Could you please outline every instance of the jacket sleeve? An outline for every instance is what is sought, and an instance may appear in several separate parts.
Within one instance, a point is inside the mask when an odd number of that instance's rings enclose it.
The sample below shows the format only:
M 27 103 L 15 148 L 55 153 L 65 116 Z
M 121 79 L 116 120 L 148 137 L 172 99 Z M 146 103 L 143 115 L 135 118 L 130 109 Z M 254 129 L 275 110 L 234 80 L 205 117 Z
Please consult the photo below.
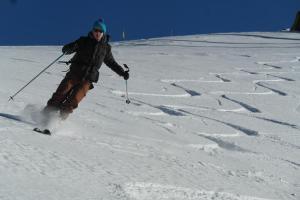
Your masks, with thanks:
M 113 71 L 119 75 L 122 76 L 124 76 L 124 70 L 115 60 L 112 54 L 111 49 L 111 47 L 108 43 L 107 51 L 106 55 L 104 59 L 104 63 Z
M 75 41 L 70 43 L 63 46 L 62 51 L 63 53 L 67 54 L 71 54 L 77 51 L 82 40 L 82 38 L 79 38 L 79 39 Z

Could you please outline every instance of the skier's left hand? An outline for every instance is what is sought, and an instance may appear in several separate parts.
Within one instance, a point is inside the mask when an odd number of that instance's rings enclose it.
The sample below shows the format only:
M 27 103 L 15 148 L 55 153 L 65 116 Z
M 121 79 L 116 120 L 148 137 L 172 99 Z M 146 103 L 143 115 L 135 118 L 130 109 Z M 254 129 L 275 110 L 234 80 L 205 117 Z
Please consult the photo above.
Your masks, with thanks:
M 128 71 L 124 71 L 124 72 L 123 76 L 125 80 L 128 80 L 129 78 L 129 72 Z

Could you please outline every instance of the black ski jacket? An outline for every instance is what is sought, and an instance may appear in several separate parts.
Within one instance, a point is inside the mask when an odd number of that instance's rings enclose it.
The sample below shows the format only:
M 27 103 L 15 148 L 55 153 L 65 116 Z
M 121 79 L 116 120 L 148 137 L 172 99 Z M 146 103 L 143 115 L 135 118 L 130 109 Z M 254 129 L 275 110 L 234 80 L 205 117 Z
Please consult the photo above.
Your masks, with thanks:
M 93 38 L 91 31 L 86 37 L 81 37 L 77 40 L 62 47 L 62 51 L 66 54 L 71 54 L 76 52 L 72 59 L 70 60 L 71 64 L 69 73 L 73 74 L 80 78 L 84 80 L 88 80 L 92 82 L 98 82 L 99 76 L 99 70 L 103 62 L 110 68 L 120 76 L 124 76 L 124 71 L 122 67 L 116 62 L 113 56 L 111 51 L 111 47 L 108 42 L 108 38 L 105 34 L 99 42 Z

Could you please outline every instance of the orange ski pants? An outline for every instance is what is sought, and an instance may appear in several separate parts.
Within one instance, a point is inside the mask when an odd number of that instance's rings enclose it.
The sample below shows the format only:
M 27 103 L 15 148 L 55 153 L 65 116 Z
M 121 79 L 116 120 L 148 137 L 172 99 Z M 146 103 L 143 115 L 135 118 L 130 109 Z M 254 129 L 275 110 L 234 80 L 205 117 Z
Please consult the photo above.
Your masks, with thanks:
M 69 114 L 73 112 L 73 109 L 77 108 L 79 103 L 86 95 L 89 89 L 91 89 L 92 84 L 88 81 L 87 80 L 83 80 L 77 76 L 67 73 L 67 74 L 64 79 L 63 79 L 55 92 L 52 96 L 47 103 L 47 107 L 53 109 L 60 110 L 60 112 L 65 114 Z

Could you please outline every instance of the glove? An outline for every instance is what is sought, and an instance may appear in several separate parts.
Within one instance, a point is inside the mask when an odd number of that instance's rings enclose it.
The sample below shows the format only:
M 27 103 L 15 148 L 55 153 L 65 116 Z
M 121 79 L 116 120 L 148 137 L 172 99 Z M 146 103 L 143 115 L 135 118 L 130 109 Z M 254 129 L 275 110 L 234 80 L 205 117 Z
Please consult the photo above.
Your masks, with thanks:
M 62 49 L 62 53 L 67 54 L 68 54 L 69 50 L 70 51 L 65 45 Z
M 68 44 L 64 46 L 63 45 L 62 52 L 65 54 L 71 54 L 76 51 L 77 47 L 78 49 L 78 44 L 76 43 L 72 43 Z
M 71 49 L 68 47 L 63 47 L 62 49 L 62 53 L 67 54 L 65 55 L 72 54 L 75 50 L 75 48 Z
M 129 72 L 127 71 L 125 71 L 123 75 L 124 79 L 124 80 L 128 80 L 129 78 Z

